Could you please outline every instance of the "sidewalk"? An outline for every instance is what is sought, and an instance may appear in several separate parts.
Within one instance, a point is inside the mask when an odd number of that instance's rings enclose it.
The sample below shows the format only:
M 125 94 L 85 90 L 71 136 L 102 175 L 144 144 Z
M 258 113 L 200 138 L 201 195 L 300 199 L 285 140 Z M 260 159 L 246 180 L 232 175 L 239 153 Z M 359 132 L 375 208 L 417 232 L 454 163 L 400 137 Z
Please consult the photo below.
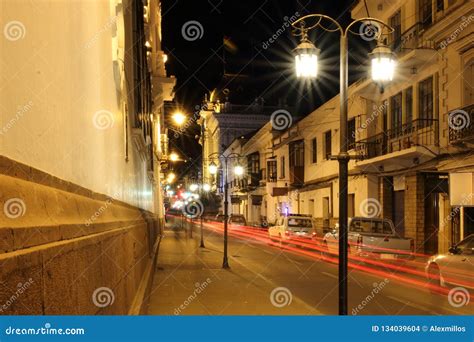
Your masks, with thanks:
M 297 298 L 280 290 L 276 293 L 279 286 L 254 270 L 259 268 L 251 265 L 244 265 L 235 257 L 229 256 L 230 269 L 226 270 L 222 269 L 222 235 L 205 231 L 206 237 L 205 242 L 206 248 L 199 248 L 199 229 L 194 229 L 194 239 L 188 238 L 184 230 L 172 230 L 168 228 L 161 243 L 154 280 L 151 292 L 148 311 L 149 315 L 309 315 L 320 314 L 318 311 Z M 275 295 L 271 296 L 273 290 Z M 281 303 L 289 305 L 279 305 Z

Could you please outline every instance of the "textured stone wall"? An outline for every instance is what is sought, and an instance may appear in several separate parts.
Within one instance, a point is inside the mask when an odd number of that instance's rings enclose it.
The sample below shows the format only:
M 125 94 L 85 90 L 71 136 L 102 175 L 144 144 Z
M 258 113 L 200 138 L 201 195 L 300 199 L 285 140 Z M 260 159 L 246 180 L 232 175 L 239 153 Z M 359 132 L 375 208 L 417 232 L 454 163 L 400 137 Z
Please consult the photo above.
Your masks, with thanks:
M 146 277 L 146 271 L 154 259 L 154 247 L 158 234 L 157 225 L 150 214 L 126 204 L 58 179 L 5 158 L 0 159 L 0 314 L 127 314 L 137 301 L 136 297 Z

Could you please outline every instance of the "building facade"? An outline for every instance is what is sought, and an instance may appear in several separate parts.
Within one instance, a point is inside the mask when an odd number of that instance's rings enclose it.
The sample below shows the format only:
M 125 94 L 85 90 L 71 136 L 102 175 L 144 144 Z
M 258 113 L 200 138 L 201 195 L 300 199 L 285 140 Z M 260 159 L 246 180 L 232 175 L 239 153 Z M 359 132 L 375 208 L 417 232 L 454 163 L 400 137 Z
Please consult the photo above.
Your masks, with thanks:
M 154 245 L 161 228 L 159 223 L 162 218 L 161 161 L 166 159 L 162 108 L 163 101 L 173 98 L 174 77 L 167 77 L 161 47 L 161 6 L 159 1 L 109 0 L 105 1 L 40 1 L 35 3 L 16 1 L 3 2 L 0 15 L 3 35 L 0 39 L 1 114 L 0 121 L 0 173 L 2 212 L 0 216 L 0 278 L 4 288 L 0 295 L 0 303 L 6 302 L 19 283 L 33 281 L 29 291 L 2 311 L 9 314 L 124 314 L 140 310 L 139 289 L 149 282 L 151 264 L 154 259 Z M 114 304 L 104 308 L 94 305 L 93 296 L 95 289 L 109 288 L 115 299 Z
M 413 238 L 418 252 L 430 254 L 447 251 L 451 244 L 474 232 L 473 213 L 473 162 L 472 151 L 473 125 L 474 3 L 470 1 L 433 1 L 429 0 L 391 1 L 373 1 L 357 3 L 352 10 L 352 18 L 367 17 L 367 12 L 392 26 L 395 30 L 388 38 L 388 43 L 397 56 L 397 72 L 394 80 L 382 90 L 368 78 L 360 79 L 349 87 L 348 143 L 350 154 L 359 158 L 349 161 L 349 216 L 374 216 L 392 219 L 399 235 Z M 318 229 L 323 232 L 334 226 L 338 218 L 338 163 L 330 157 L 339 153 L 339 98 L 336 96 L 285 131 L 276 132 L 266 125 L 240 147 L 248 163 L 247 182 L 236 191 L 242 199 L 233 209 L 245 214 L 251 223 L 257 223 L 258 212 L 271 222 L 282 213 L 293 212 L 313 215 Z M 260 176 L 260 187 L 247 187 L 257 169 Z M 257 151 L 260 159 L 257 164 L 254 157 Z M 249 196 L 245 202 L 242 192 Z

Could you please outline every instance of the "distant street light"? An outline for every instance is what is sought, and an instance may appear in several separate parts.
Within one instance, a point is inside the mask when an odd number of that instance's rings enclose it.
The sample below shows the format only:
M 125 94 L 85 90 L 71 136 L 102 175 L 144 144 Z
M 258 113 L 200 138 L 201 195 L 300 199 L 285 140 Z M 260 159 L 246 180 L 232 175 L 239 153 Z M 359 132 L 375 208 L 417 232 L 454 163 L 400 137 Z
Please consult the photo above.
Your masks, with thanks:
M 173 162 L 179 161 L 180 159 L 178 154 L 174 152 L 173 152 L 169 154 L 169 160 Z
M 178 111 L 179 112 L 175 112 L 172 116 L 172 118 L 176 125 L 180 126 L 183 125 L 186 120 L 186 117 L 182 112 Z
M 194 191 L 198 190 L 199 186 L 198 184 L 191 184 L 190 186 L 190 190 L 194 192 Z
M 203 189 L 205 192 L 209 192 L 211 190 L 211 186 L 209 184 L 205 183 L 204 185 L 203 183 Z
M 228 220 L 229 216 L 228 211 L 228 166 L 229 161 L 235 160 L 239 161 L 242 157 L 239 153 L 231 153 L 227 155 L 216 153 L 209 155 L 210 160 L 214 159 L 218 160 L 222 160 L 224 181 L 224 245 L 223 268 L 230 268 L 228 261 Z M 217 164 L 213 160 L 209 165 L 209 172 L 213 175 L 217 174 L 218 168 Z M 244 173 L 244 169 L 239 163 L 234 168 L 234 174 L 237 176 L 242 176 Z
M 384 83 L 393 79 L 395 64 L 393 53 L 381 40 L 382 32 L 382 27 L 386 27 L 389 33 L 393 32 L 393 29 L 378 19 L 372 18 L 363 18 L 353 21 L 344 29 L 337 21 L 330 17 L 322 14 L 309 14 L 292 23 L 297 35 L 301 37 L 301 41 L 294 51 L 295 57 L 296 76 L 300 78 L 313 78 L 317 76 L 318 70 L 318 60 L 319 50 L 308 40 L 308 31 L 315 28 L 319 28 L 328 32 L 340 32 L 340 151 L 339 155 L 333 158 L 339 160 L 339 315 L 347 315 L 348 307 L 348 284 L 347 279 L 348 269 L 348 163 L 351 158 L 348 153 L 348 63 L 348 32 L 361 36 L 372 34 L 367 40 L 377 39 L 378 44 L 370 55 L 372 67 L 372 79 L 380 84 L 383 90 Z M 357 23 L 362 24 L 358 32 L 352 31 L 351 28 Z M 307 27 L 305 22 L 311 18 L 315 18 L 315 23 Z M 323 25 L 325 20 L 329 21 L 334 27 Z

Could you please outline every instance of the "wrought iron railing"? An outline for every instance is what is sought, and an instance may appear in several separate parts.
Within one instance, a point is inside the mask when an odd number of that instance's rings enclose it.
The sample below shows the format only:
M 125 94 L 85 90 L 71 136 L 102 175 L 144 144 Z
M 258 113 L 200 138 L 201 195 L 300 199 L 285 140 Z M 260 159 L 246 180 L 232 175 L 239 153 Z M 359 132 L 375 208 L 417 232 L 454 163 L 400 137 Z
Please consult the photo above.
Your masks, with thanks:
M 450 144 L 457 144 L 462 143 L 468 141 L 474 141 L 474 104 L 470 104 L 472 105 L 465 106 L 452 111 L 448 115 L 449 139 Z
M 386 131 L 375 135 L 368 138 L 357 141 L 355 147 L 357 153 L 364 158 L 372 158 L 381 156 L 390 153 L 403 150 L 415 146 L 427 146 L 438 145 L 439 141 L 438 134 L 438 120 L 434 119 L 417 119 Z
M 433 41 L 423 39 L 422 33 L 424 29 L 422 23 L 418 22 L 409 28 L 405 31 L 398 37 L 397 37 L 390 42 L 390 46 L 393 51 L 399 54 L 415 49 L 434 49 L 435 45 Z

